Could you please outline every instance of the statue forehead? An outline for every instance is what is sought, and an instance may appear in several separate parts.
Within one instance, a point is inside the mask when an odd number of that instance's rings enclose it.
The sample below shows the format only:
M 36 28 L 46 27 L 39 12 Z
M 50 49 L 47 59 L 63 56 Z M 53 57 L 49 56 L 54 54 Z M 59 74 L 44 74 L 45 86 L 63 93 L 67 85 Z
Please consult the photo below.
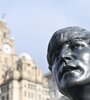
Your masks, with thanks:
M 63 29 L 62 29 L 55 32 L 52 37 L 49 43 L 49 47 L 48 45 L 49 49 L 49 53 L 51 51 L 52 53 L 52 50 L 58 46 L 62 45 L 63 44 L 68 41 L 80 40 L 80 39 L 84 40 L 88 38 L 90 38 L 90 33 L 88 32 L 84 29 L 83 29 L 76 27 L 71 27 Z M 89 36 L 88 37 L 88 35 L 89 35 Z
M 67 41 L 71 41 L 77 39 L 81 39 L 85 40 L 86 38 L 90 39 L 90 32 L 89 32 L 86 30 L 82 28 L 78 27 L 66 27 L 68 28 L 61 29 L 55 32 L 52 37 L 49 43 L 49 46 L 52 48 L 59 44 L 62 44 Z

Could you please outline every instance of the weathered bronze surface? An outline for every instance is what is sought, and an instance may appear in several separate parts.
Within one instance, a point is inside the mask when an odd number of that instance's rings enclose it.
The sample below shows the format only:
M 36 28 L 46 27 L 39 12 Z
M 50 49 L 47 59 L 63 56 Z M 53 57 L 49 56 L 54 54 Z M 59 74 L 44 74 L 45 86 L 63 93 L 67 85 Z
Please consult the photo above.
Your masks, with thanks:
M 68 27 L 59 30 L 55 32 L 51 38 L 51 39 L 48 46 L 47 57 L 48 62 L 49 66 L 50 71 L 51 69 L 52 75 L 53 75 L 57 85 L 60 92 L 67 96 L 72 100 L 90 100 L 90 32 L 85 29 L 84 29 L 80 27 Z

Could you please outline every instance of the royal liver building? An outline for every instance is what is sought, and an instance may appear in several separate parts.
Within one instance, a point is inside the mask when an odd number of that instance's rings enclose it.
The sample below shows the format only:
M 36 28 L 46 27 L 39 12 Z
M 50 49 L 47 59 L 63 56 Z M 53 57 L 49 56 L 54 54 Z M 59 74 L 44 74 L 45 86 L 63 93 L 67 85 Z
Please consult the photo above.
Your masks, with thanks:
M 25 53 L 18 56 L 15 49 L 15 42 L 14 38 L 10 36 L 10 31 L 8 27 L 7 28 L 7 23 L 4 21 L 0 21 L 0 100 L 51 100 L 50 97 L 50 90 L 48 86 L 48 78 L 45 76 L 40 68 L 38 68 L 34 61 L 29 55 Z

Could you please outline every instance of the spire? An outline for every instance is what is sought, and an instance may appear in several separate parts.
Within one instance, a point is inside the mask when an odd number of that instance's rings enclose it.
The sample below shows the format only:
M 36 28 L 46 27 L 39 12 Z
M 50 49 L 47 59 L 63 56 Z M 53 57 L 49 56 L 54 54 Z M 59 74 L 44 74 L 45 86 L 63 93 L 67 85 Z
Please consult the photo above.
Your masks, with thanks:
M 1 17 L 0 24 L 0 31 L 1 29 L 3 33 L 8 34 L 10 33 L 10 31 L 7 25 L 6 19 L 6 15 L 8 14 L 4 13 Z

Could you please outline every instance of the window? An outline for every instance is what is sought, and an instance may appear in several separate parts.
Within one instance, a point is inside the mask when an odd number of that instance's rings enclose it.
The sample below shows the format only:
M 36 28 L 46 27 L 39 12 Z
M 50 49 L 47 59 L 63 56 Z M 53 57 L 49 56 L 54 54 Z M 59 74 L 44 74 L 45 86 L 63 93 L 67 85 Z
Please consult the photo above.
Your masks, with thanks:
M 30 87 L 32 90 L 36 90 L 36 86 L 32 84 L 31 83 Z
M 5 96 L 2 96 L 2 100 L 5 100 Z
M 6 37 L 6 33 L 4 31 L 4 39 Z
M 9 94 L 7 94 L 6 100 L 9 100 Z
M 30 91 L 28 94 L 28 98 L 30 98 Z
M 9 90 L 9 86 L 7 85 L 3 86 L 1 88 L 2 93 L 3 92 L 7 92 Z
M 41 95 L 39 95 L 39 100 L 41 100 Z
M 24 84 L 24 87 L 26 87 L 26 84 Z
M 5 64 L 7 64 L 8 60 L 9 59 L 5 58 Z
M 30 84 L 28 84 L 28 88 L 30 88 Z
M 33 93 L 31 93 L 31 98 L 33 98 Z
M 30 64 L 27 65 L 30 66 Z
M 26 96 L 26 91 L 24 91 L 24 96 Z

